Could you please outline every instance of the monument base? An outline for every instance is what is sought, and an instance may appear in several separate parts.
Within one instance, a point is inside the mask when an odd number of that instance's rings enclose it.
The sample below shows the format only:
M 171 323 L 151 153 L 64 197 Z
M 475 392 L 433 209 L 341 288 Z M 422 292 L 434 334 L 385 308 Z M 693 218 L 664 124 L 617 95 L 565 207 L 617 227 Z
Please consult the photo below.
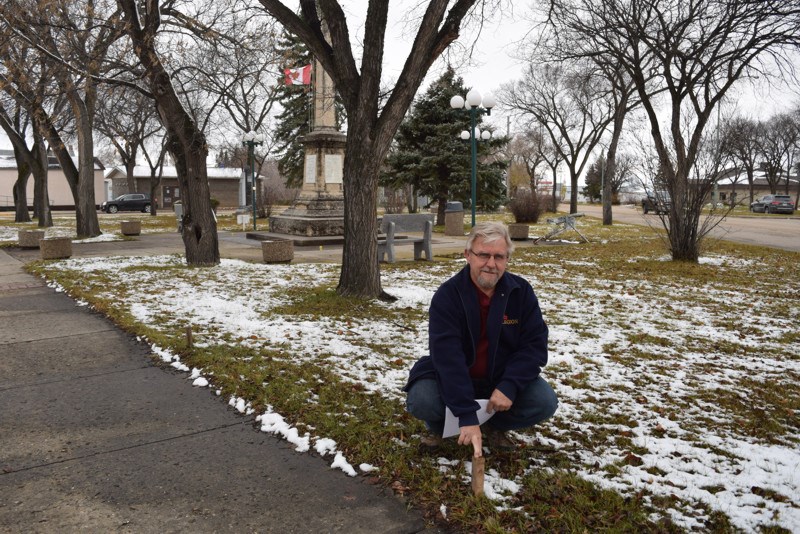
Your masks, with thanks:
M 286 234 L 290 236 L 321 237 L 344 235 L 344 200 L 342 196 L 328 193 L 316 193 L 302 192 L 293 205 L 277 216 L 270 217 L 270 232 L 278 234 Z
M 270 233 L 285 234 L 295 236 L 317 237 L 328 236 L 344 236 L 344 219 L 342 216 L 336 217 L 287 215 L 283 214 L 278 216 L 270 217 Z

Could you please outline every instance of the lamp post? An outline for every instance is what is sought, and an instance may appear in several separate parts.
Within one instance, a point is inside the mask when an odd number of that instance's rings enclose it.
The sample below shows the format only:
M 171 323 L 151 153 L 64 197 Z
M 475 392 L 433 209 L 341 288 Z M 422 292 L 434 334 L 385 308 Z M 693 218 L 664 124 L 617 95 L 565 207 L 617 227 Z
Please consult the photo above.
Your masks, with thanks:
M 264 139 L 263 134 L 257 134 L 253 131 L 247 131 L 242 138 L 242 144 L 248 148 L 248 157 L 252 188 L 252 192 L 251 197 L 253 217 L 253 230 L 257 230 L 257 205 L 257 190 L 255 168 L 254 150 L 255 146 L 263 145 Z
M 477 178 L 477 139 L 489 140 L 492 134 L 487 130 L 481 132 L 477 127 L 477 116 L 481 114 L 491 115 L 491 109 L 495 106 L 496 101 L 493 95 L 487 94 L 482 97 L 480 93 L 475 89 L 471 89 L 467 94 L 465 99 L 458 95 L 451 97 L 450 104 L 453 109 L 464 109 L 470 113 L 470 130 L 461 132 L 460 137 L 464 140 L 470 140 L 471 148 L 471 225 L 474 227 L 476 223 L 476 200 Z

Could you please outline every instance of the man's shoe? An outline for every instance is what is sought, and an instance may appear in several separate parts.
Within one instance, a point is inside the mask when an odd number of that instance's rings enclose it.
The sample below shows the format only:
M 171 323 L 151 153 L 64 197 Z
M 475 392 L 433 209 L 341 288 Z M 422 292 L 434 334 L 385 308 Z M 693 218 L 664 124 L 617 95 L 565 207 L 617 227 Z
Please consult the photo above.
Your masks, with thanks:
M 486 436 L 485 444 L 491 451 L 504 452 L 509 452 L 517 449 L 517 444 L 507 436 L 505 432 L 500 431 L 489 426 L 485 432 Z
M 442 437 L 431 433 L 427 433 L 421 437 L 419 446 L 421 450 L 426 451 L 434 451 L 440 448 L 442 444 Z

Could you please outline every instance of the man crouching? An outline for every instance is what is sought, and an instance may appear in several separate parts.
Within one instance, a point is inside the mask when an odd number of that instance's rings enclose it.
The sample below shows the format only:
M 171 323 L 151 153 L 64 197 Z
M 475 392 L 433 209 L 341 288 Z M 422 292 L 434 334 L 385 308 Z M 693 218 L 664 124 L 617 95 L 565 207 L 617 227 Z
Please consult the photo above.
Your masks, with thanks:
M 429 324 L 429 356 L 422 357 L 412 368 L 406 388 L 408 413 L 425 422 L 430 433 L 421 442 L 422 447 L 437 448 L 441 443 L 447 407 L 458 420 L 459 428 L 458 444 L 473 446 L 475 456 L 482 456 L 483 437 L 478 421 L 479 399 L 488 399 L 487 413 L 495 413 L 486 424 L 487 444 L 490 449 L 511 450 L 515 448 L 504 432 L 533 426 L 555 414 L 558 402 L 552 387 L 540 376 L 541 368 L 547 364 L 548 329 L 543 319 L 536 295 L 527 280 L 505 271 L 513 248 L 506 226 L 501 223 L 478 223 L 469 234 L 464 253 L 468 266 L 440 286 L 431 302 Z

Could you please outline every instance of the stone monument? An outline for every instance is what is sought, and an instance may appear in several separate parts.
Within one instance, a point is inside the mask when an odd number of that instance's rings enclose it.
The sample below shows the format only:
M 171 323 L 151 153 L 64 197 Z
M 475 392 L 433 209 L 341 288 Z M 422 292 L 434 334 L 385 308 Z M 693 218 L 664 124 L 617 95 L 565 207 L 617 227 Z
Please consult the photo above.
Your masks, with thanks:
M 324 70 L 320 62 L 315 60 L 312 77 L 313 89 L 313 120 L 310 133 L 303 137 L 301 141 L 304 148 L 304 170 L 302 187 L 297 199 L 291 207 L 279 215 L 270 218 L 270 231 L 274 233 L 311 237 L 344 236 L 344 211 L 343 170 L 346 135 L 337 130 L 335 118 L 335 88 L 330 77 Z

